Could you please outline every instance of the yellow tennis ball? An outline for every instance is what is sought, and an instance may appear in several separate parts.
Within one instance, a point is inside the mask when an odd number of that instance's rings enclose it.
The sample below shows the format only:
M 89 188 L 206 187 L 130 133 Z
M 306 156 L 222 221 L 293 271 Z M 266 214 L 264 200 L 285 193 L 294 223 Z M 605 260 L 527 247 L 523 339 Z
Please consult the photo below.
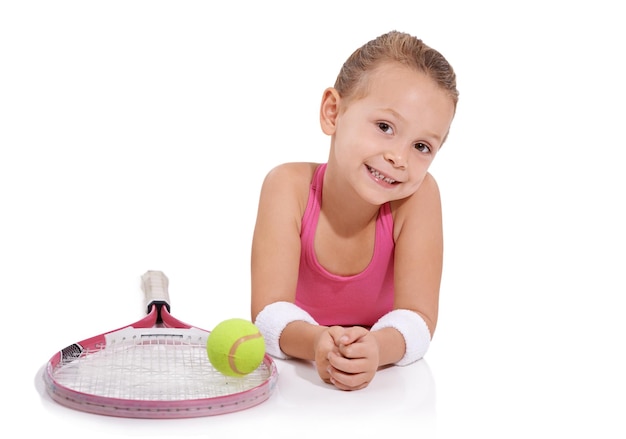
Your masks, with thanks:
M 227 376 L 240 377 L 253 372 L 261 363 L 265 354 L 265 343 L 262 335 L 257 327 L 250 321 L 238 318 L 232 318 L 221 322 L 210 332 L 207 341 L 207 352 L 209 360 L 215 369 Z

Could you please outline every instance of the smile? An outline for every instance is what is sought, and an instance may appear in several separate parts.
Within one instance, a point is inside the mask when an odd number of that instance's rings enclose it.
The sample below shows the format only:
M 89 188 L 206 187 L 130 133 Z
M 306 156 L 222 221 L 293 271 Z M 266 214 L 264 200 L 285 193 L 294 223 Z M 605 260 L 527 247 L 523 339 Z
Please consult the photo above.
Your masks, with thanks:
M 367 168 L 370 172 L 376 179 L 381 180 L 389 184 L 393 184 L 397 181 L 393 179 L 384 175 L 377 170 L 367 165 L 366 166 Z

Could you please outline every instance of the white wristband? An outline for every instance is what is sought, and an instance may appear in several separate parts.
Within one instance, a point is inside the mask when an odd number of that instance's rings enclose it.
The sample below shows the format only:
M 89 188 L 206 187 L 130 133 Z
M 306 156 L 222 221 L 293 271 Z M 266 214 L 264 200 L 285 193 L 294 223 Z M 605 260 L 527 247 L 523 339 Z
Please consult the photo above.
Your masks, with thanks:
M 318 324 L 309 313 L 304 310 L 293 303 L 281 301 L 272 303 L 266 306 L 256 317 L 255 324 L 259 329 L 265 340 L 266 352 L 272 356 L 281 359 L 289 358 L 281 350 L 279 344 L 280 337 L 285 327 L 290 323 L 294 321 L 304 321 L 317 326 Z
M 395 309 L 384 315 L 371 327 L 371 331 L 379 330 L 383 328 L 390 327 L 395 329 L 401 333 L 405 341 L 405 355 L 395 364 L 399 366 L 404 366 L 412 363 L 422 358 L 428 349 L 431 338 L 430 332 L 423 318 L 416 312 L 404 309 Z

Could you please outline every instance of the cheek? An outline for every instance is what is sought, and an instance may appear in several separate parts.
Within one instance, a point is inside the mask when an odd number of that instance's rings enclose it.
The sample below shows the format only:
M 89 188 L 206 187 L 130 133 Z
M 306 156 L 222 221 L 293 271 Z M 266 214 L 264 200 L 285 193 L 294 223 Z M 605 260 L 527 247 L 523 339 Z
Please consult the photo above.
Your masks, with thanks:
M 372 136 L 371 127 L 367 124 L 346 116 L 338 122 L 335 134 L 335 138 L 348 145 L 365 145 L 372 142 Z
M 411 169 L 410 176 L 411 183 L 410 185 L 413 189 L 417 190 L 421 184 L 425 177 L 432 162 L 430 161 L 427 163 L 423 162 L 419 162 L 414 164 Z
M 424 179 L 423 175 L 421 178 L 417 179 L 412 179 L 411 183 L 410 184 L 405 186 L 405 188 L 407 195 L 410 195 L 416 192 L 419 188 Z
M 335 149 L 340 155 L 355 159 L 367 154 L 370 149 L 367 139 L 362 136 L 359 136 L 359 133 L 352 130 L 344 130 L 335 136 L 334 141 Z
M 411 178 L 415 178 L 420 179 L 427 173 L 429 168 L 432 163 L 432 156 L 417 155 L 412 158 L 410 164 L 411 168 L 410 169 L 411 174 Z

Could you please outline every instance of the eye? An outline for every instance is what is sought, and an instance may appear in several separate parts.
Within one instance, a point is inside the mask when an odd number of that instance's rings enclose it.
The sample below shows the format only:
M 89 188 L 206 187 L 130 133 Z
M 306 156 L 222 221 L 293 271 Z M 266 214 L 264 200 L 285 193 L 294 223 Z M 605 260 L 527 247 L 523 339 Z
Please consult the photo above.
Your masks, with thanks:
M 388 123 L 384 122 L 378 122 L 377 124 L 379 129 L 383 132 L 389 134 L 393 134 L 393 128 Z
M 414 145 L 414 146 L 417 150 L 424 153 L 428 153 L 431 152 L 431 148 L 426 144 L 421 142 L 419 142 Z

